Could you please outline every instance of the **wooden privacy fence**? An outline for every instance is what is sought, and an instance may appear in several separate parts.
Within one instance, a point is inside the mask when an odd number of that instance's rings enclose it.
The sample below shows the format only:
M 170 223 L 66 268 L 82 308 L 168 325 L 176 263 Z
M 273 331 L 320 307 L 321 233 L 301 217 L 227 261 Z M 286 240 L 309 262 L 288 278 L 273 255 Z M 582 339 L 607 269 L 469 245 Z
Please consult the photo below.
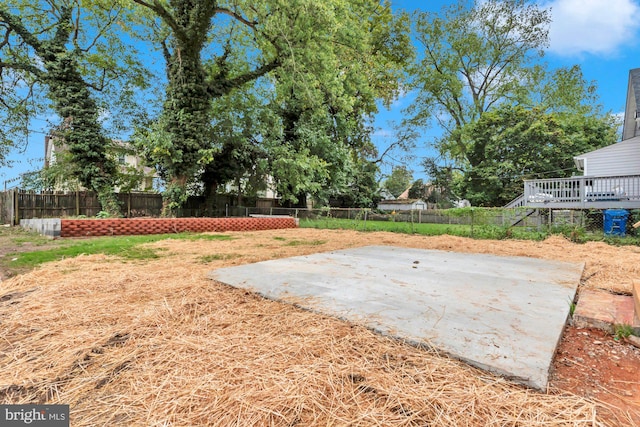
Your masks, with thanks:
M 0 224 L 13 224 L 17 213 L 14 212 L 14 208 L 16 204 L 14 199 L 16 192 L 14 191 L 5 191 L 0 193 Z
M 79 217 L 77 216 L 94 217 L 101 211 L 97 196 L 94 192 L 88 191 L 66 192 L 42 192 L 38 193 L 15 189 L 7 191 L 0 192 L 0 224 L 7 224 L 18 225 L 21 219 Z M 146 217 L 159 217 L 162 211 L 162 195 L 154 193 L 116 193 L 123 214 L 127 218 Z M 230 208 L 234 203 L 234 197 L 223 195 L 216 195 L 209 206 L 203 197 L 189 197 L 184 206 L 176 212 L 178 217 L 200 217 L 204 216 L 215 217 L 230 216 Z
M 81 216 L 92 217 L 98 214 L 100 207 L 97 196 L 94 192 L 87 191 L 67 192 L 44 192 L 40 193 L 17 190 L 0 192 L 0 223 L 17 225 L 21 219 L 44 218 L 58 218 L 74 216 Z M 153 193 L 118 193 L 117 197 L 122 208 L 122 213 L 127 217 L 159 216 L 162 210 L 162 195 Z

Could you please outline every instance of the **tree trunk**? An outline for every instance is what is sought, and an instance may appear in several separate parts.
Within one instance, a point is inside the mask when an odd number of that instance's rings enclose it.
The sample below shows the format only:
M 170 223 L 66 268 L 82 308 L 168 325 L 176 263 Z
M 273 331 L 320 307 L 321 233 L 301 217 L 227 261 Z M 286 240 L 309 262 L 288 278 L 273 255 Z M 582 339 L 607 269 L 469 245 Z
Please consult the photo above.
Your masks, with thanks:
M 174 217 L 178 214 L 178 209 L 183 206 L 187 199 L 186 184 L 187 180 L 187 176 L 183 175 L 171 179 L 163 195 L 163 208 L 161 216 L 166 217 Z

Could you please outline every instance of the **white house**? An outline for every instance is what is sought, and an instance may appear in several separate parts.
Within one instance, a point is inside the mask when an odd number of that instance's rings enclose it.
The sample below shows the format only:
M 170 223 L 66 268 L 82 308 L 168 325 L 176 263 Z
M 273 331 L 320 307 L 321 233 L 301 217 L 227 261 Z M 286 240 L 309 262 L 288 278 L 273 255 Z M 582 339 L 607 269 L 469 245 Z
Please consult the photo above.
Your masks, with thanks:
M 573 157 L 578 170 L 582 171 L 584 176 L 605 176 L 609 177 L 622 176 L 640 175 L 640 68 L 630 70 L 625 110 L 622 138 L 621 142 Z
M 618 176 L 635 175 L 640 173 L 640 135 L 626 140 L 583 154 L 574 157 L 574 161 L 578 170 L 582 171 L 584 176 Z
M 565 208 L 640 208 L 640 68 L 630 70 L 622 136 L 622 141 L 593 151 L 575 156 L 574 161 L 578 170 L 583 172 L 582 176 L 567 178 L 524 180 L 524 195 L 510 203 L 507 207 L 527 206 L 532 207 Z
M 396 199 L 394 200 L 383 200 L 378 203 L 377 208 L 383 211 L 400 211 L 421 210 L 425 210 L 429 207 L 425 201 L 418 199 Z
M 153 190 L 155 181 L 159 178 L 155 169 L 145 166 L 141 157 L 135 154 L 133 147 L 126 142 L 118 140 L 113 140 L 113 153 L 110 154 L 116 159 L 120 172 L 124 176 L 129 176 L 139 182 L 132 191 L 146 191 Z M 44 164 L 45 168 L 52 166 L 57 162 L 58 158 L 67 148 L 64 142 L 60 143 L 60 138 L 48 135 L 45 138 L 45 155 Z M 69 182 L 57 182 L 55 190 L 61 190 L 68 189 Z

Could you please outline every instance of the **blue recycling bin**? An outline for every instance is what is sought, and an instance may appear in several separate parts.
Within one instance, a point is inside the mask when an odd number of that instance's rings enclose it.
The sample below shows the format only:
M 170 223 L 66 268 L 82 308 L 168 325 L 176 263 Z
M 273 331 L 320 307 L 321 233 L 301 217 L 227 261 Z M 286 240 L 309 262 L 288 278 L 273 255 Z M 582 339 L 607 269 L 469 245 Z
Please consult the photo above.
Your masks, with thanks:
M 629 212 L 623 209 L 609 209 L 603 211 L 603 215 L 604 235 L 610 235 L 625 236 L 626 232 L 626 225 Z

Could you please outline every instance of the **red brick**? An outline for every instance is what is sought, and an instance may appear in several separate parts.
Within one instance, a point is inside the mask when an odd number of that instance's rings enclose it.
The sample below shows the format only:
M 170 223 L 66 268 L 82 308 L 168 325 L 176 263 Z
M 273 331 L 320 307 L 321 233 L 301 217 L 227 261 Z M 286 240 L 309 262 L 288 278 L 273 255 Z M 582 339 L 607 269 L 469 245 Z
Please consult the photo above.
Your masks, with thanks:
M 294 218 L 180 218 L 178 219 L 94 219 L 76 220 L 62 219 L 61 224 L 61 237 L 73 237 L 89 235 L 122 235 L 176 233 L 185 231 L 198 232 L 246 231 L 289 228 L 296 227 Z

